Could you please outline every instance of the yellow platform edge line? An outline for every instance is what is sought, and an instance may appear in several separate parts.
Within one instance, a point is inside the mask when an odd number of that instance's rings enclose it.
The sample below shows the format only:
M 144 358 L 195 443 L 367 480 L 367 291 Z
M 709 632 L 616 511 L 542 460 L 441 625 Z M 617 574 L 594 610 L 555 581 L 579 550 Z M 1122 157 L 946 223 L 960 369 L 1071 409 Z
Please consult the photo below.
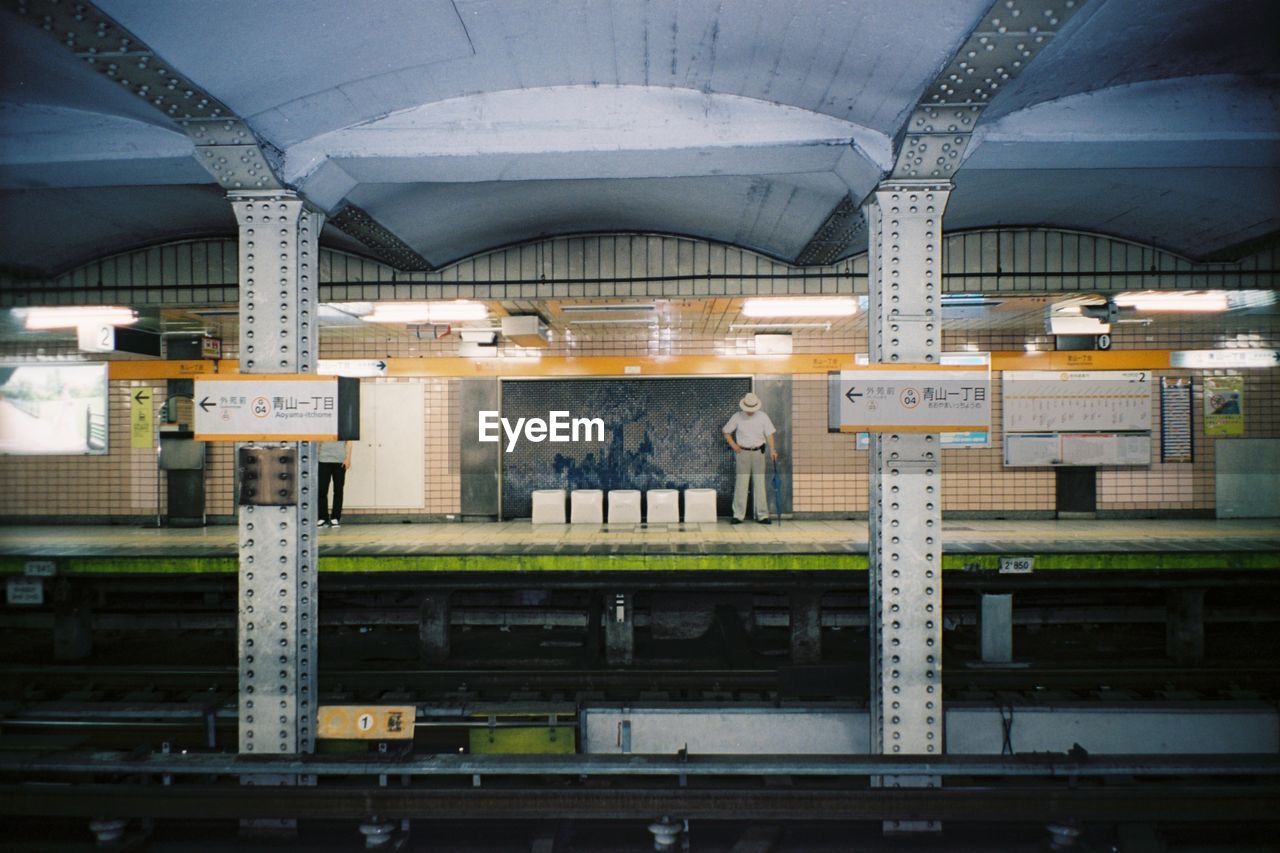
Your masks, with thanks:
M 421 555 L 371 556 L 349 555 L 321 556 L 319 570 L 325 574 L 420 573 L 499 573 L 522 574 L 564 572 L 657 572 L 861 572 L 867 570 L 867 555 L 857 553 L 803 554 L 622 554 L 600 555 L 528 554 L 513 555 Z M 943 569 L 949 572 L 997 572 L 1002 556 L 1033 557 L 1035 571 L 1197 571 L 1280 570 L 1280 551 L 1221 551 L 1208 552 L 1106 552 L 1052 553 L 1020 552 L 983 554 L 963 553 L 943 554 Z M 239 567 L 234 556 L 187 557 L 93 556 L 54 557 L 36 557 L 0 556 L 0 575 L 22 575 L 26 559 L 56 562 L 58 575 L 141 575 L 235 574 Z

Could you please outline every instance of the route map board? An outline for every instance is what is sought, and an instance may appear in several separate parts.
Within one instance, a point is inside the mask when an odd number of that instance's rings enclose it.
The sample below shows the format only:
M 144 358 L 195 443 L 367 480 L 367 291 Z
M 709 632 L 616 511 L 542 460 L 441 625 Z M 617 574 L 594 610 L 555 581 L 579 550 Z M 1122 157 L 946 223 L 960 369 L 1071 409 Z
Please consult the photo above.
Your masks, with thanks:
M 1152 427 L 1151 373 L 1146 371 L 1005 371 L 1002 377 L 1004 433 L 1027 432 L 1097 432 L 1150 431 Z

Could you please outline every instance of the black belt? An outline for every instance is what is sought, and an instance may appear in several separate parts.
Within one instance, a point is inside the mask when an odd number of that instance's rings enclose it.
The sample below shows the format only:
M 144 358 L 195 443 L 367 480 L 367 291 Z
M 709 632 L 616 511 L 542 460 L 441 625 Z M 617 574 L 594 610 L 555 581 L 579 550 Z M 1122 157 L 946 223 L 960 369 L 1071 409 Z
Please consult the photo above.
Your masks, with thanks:
M 759 451 L 763 452 L 765 448 L 765 445 L 761 445 L 753 448 L 749 448 L 743 447 L 742 450 L 749 452 Z

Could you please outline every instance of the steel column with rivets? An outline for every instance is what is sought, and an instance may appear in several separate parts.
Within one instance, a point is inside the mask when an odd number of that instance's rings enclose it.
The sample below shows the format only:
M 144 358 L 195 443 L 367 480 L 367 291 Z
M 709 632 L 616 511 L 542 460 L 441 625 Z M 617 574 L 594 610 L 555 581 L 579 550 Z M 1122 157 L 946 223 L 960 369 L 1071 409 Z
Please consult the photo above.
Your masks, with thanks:
M 315 446 L 312 442 L 279 442 L 264 446 L 296 452 L 296 502 L 290 506 L 240 506 L 239 511 L 239 752 L 255 754 L 292 754 L 313 752 L 315 743 L 317 632 L 317 559 L 315 492 L 318 479 Z M 289 191 L 228 193 L 239 225 L 240 327 L 240 371 L 246 374 L 314 374 L 317 356 L 318 241 L 324 215 L 308 209 L 297 195 Z M 249 784 L 293 784 L 310 780 L 284 777 L 245 782 Z
M 962 165 L 970 149 L 970 140 L 987 106 L 1000 91 L 1007 89 L 1085 4 L 1080 0 L 995 0 L 940 74 L 924 90 L 908 121 L 889 180 L 908 179 L 950 180 Z M 857 217 L 854 195 L 842 198 L 797 257 L 799 265 L 831 264 L 855 251 L 864 235 L 863 221 Z
M 890 755 L 943 753 L 943 720 L 941 700 L 941 544 L 940 435 L 914 433 L 873 433 L 870 446 L 870 539 L 871 753 Z M 869 236 L 869 351 L 872 364 L 938 364 L 941 351 L 941 220 L 951 187 L 950 182 L 906 180 L 881 183 L 864 207 Z M 937 786 L 938 778 L 896 776 L 879 779 L 883 786 Z M 936 821 L 887 821 L 886 832 L 937 829 Z

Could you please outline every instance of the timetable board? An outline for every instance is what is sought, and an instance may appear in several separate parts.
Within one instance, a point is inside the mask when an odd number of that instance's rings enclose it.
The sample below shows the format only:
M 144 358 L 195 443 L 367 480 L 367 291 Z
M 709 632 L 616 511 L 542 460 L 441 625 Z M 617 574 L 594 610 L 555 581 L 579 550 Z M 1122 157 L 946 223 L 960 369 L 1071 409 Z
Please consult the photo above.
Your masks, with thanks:
M 1151 463 L 1151 436 L 1145 433 L 1017 433 L 1006 435 L 1004 445 L 1004 463 L 1006 467 L 1118 466 L 1145 466 Z
M 1144 371 L 1005 371 L 1002 378 L 1004 432 L 1095 432 L 1148 431 L 1152 429 L 1152 406 L 1151 373 Z

